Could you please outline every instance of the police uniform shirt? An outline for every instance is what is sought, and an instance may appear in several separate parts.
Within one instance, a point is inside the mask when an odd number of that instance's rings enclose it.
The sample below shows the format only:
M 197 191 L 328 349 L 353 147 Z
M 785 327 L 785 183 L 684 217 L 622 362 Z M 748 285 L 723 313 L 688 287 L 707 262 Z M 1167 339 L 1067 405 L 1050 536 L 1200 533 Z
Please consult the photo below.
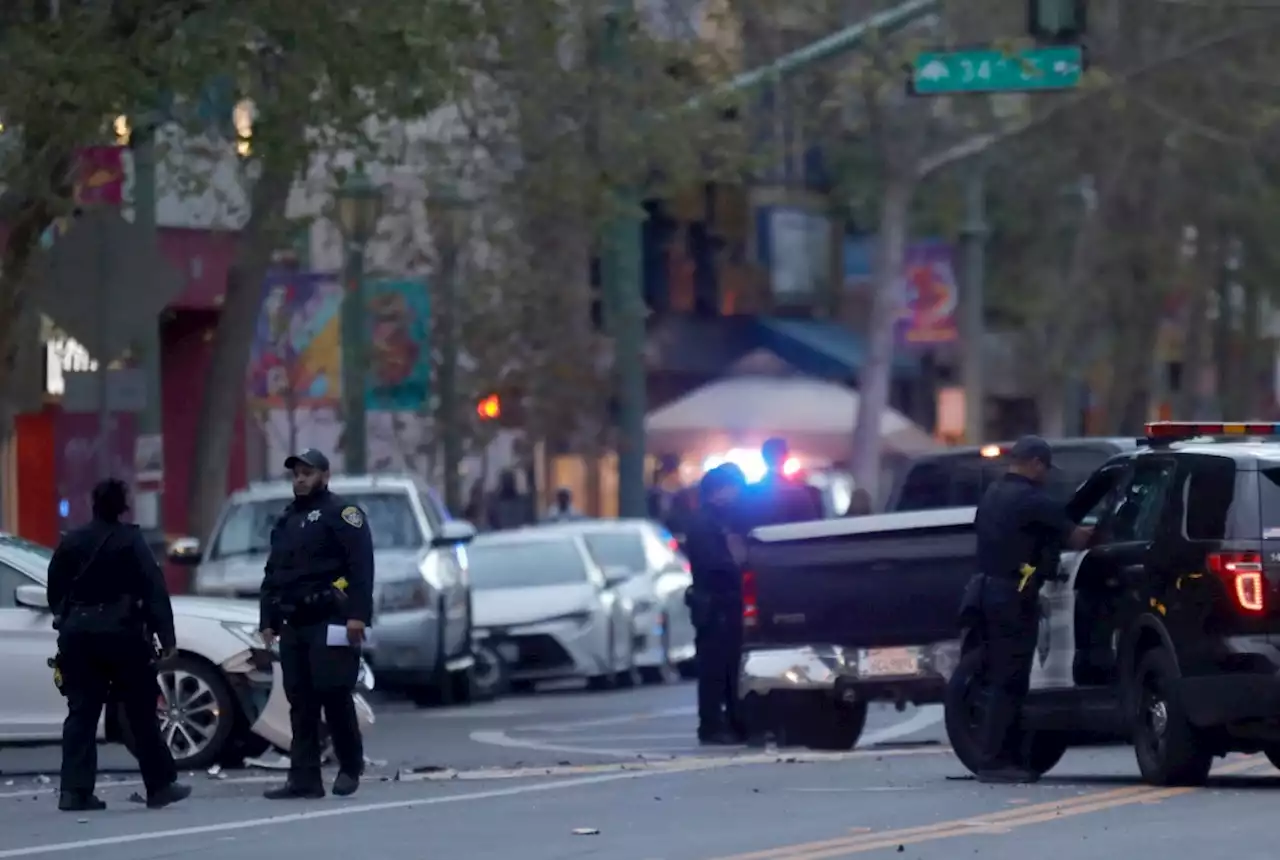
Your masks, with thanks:
M 1054 501 L 1038 484 L 1023 476 L 1009 473 L 991 485 L 980 502 L 975 519 L 979 571 L 989 576 L 999 578 L 1016 578 L 1023 564 L 1033 563 L 1048 544 L 1067 540 L 1076 525 L 1068 518 L 1064 505 Z
M 285 508 L 272 530 L 261 600 L 261 628 L 279 631 L 282 620 L 280 607 L 336 587 L 345 594 L 343 609 L 346 619 L 371 624 L 374 572 L 373 545 L 364 510 L 326 489 L 296 499 Z
M 734 599 L 741 594 L 741 577 L 739 565 L 730 546 L 730 530 L 713 514 L 703 509 L 692 515 L 686 536 L 685 553 L 689 561 L 695 591 L 717 599 Z

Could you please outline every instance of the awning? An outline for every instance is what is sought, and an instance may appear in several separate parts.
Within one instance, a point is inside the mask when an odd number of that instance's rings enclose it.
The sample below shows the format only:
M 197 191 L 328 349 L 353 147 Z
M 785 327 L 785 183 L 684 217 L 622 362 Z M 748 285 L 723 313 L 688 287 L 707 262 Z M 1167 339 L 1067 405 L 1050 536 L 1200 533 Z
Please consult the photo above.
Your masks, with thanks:
M 785 437 L 796 451 L 835 460 L 849 460 L 859 401 L 858 393 L 844 385 L 808 378 L 779 378 L 743 376 L 715 381 L 651 413 L 646 420 L 647 446 L 654 453 L 717 450 L 733 447 L 756 447 L 772 436 Z M 928 452 L 941 447 L 930 435 L 899 412 L 889 409 L 882 416 L 881 433 L 887 453 L 912 455 Z

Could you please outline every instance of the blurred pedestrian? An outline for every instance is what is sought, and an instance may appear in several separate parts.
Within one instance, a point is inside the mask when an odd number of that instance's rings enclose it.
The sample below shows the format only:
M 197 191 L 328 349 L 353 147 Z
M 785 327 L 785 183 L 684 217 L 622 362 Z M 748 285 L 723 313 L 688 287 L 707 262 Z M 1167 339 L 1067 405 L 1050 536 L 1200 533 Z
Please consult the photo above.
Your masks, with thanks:
M 735 744 L 745 742 L 745 731 L 737 715 L 737 673 L 742 641 L 742 608 L 741 567 L 744 560 L 742 539 L 735 526 L 737 506 L 745 481 L 741 469 L 731 464 L 724 464 L 708 472 L 700 483 L 701 507 L 691 518 L 686 536 L 685 551 L 690 563 L 693 582 L 686 596 L 695 630 L 697 668 L 698 740 L 707 744 Z
M 771 438 L 762 445 L 761 454 L 766 466 L 766 472 L 762 479 L 746 489 L 743 506 L 748 529 L 768 525 L 811 521 L 823 518 L 823 506 L 820 492 L 805 481 L 796 471 L 797 463 L 793 460 L 787 441 L 781 438 Z
M 463 512 L 463 518 L 479 529 L 487 527 L 488 522 L 487 505 L 487 497 L 483 479 L 478 479 L 472 483 L 469 493 L 467 502 Z
M 498 489 L 488 504 L 489 527 L 494 530 L 511 529 L 531 525 L 535 520 L 532 503 L 527 495 L 519 493 L 515 472 L 504 468 L 499 475 Z
M 263 793 L 268 800 L 320 798 L 325 794 L 321 776 L 321 719 L 327 726 L 340 769 L 333 785 L 333 794 L 346 797 L 357 791 L 364 766 L 363 744 L 352 695 L 358 679 L 362 648 L 372 619 L 374 579 L 373 543 L 364 510 L 329 490 L 330 464 L 323 452 L 313 449 L 286 458 L 285 468 L 293 473 L 294 499 L 283 511 L 272 529 L 261 594 L 260 627 L 263 640 L 270 649 L 279 638 L 283 686 L 290 705 L 292 734 L 289 774 L 285 783 Z M 345 628 L 340 642 L 333 642 L 330 627 Z
M 581 511 L 574 506 L 572 491 L 566 487 L 559 487 L 555 493 L 555 499 L 544 516 L 544 521 L 551 522 L 566 522 L 585 518 Z
M 155 706 L 158 698 L 156 639 L 165 659 L 176 655 L 176 640 L 171 603 L 161 571 L 138 526 L 119 521 L 129 509 L 126 486 L 116 479 L 98 483 L 92 491 L 92 522 L 65 535 L 49 563 L 47 596 L 58 635 L 58 652 L 54 660 L 55 676 L 67 700 L 68 712 L 63 728 L 59 810 L 79 812 L 101 810 L 107 805 L 95 795 L 97 768 L 97 731 L 107 700 L 119 701 L 134 740 L 132 749 L 141 770 L 148 808 L 161 808 L 189 797 L 191 788 L 178 782 L 172 753 L 162 738 Z
M 848 506 L 844 515 L 849 517 L 870 515 L 872 512 L 872 502 L 870 494 L 865 488 L 857 488 L 852 492 Z

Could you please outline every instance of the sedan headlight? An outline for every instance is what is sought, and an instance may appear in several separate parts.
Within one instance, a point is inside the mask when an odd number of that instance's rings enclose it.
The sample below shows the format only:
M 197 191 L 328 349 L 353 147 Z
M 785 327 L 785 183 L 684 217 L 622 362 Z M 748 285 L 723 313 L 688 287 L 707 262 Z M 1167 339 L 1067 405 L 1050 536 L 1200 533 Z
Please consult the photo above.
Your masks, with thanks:
M 431 604 L 430 588 L 424 580 L 412 580 L 388 582 L 379 586 L 377 598 L 377 608 L 379 612 L 401 612 L 424 608 Z
M 275 646 L 268 649 L 257 626 L 258 625 L 236 622 L 223 622 L 222 627 L 251 649 L 259 650 L 276 650 Z

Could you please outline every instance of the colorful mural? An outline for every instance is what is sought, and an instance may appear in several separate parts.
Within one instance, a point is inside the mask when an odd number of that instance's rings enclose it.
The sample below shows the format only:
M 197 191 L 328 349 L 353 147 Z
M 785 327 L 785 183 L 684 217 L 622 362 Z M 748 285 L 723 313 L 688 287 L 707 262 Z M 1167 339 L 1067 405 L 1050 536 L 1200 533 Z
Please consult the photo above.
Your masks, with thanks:
M 911 242 L 906 249 L 900 286 L 897 337 L 899 347 L 924 347 L 957 341 L 959 337 L 957 317 L 958 303 L 958 289 L 954 269 L 954 250 L 949 243 L 937 240 Z M 847 237 L 843 246 L 845 290 L 866 289 L 871 280 L 873 268 L 874 238 L 869 237 Z
M 341 281 L 335 275 L 300 272 L 278 272 L 268 278 L 252 351 L 248 380 L 251 404 L 257 409 L 309 409 L 339 406 L 342 394 L 341 376 L 342 366 L 341 309 L 344 293 Z M 420 411 L 427 402 L 431 376 L 430 353 L 428 346 L 430 304 L 426 286 L 422 281 L 372 280 L 366 283 L 369 356 L 366 401 L 369 410 Z

